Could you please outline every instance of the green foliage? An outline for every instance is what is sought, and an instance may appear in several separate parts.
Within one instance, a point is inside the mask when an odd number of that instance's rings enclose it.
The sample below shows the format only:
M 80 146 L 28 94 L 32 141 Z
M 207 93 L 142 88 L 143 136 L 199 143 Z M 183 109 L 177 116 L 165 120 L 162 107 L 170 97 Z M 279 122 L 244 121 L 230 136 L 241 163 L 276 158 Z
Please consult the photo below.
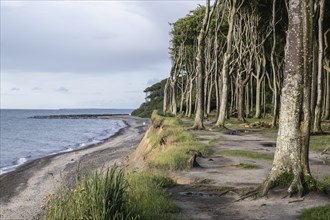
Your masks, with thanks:
M 178 47 L 183 41 L 187 45 L 194 45 L 197 40 L 198 35 L 201 28 L 202 22 L 205 12 L 205 7 L 203 6 L 199 6 L 194 10 L 193 10 L 186 16 L 177 20 L 175 23 L 171 24 L 172 25 L 172 29 L 171 34 L 172 38 L 171 41 L 174 48 Z
M 89 175 L 82 176 L 78 173 L 76 180 L 75 187 L 71 189 L 65 188 L 59 191 L 58 194 L 52 194 L 48 196 L 47 206 L 45 209 L 45 215 L 41 218 L 45 220 L 64 219 L 137 219 L 139 216 L 133 211 L 126 194 L 127 185 L 125 180 L 123 171 L 116 168 L 107 169 L 105 173 L 95 171 L 95 172 Z
M 330 218 L 330 203 L 327 204 L 322 206 L 306 209 L 305 208 L 299 216 L 298 219 L 301 220 L 329 220 Z
M 149 132 L 149 138 L 154 150 L 151 155 L 149 166 L 165 170 L 180 170 L 190 168 L 190 164 L 188 162 L 191 157 L 187 152 L 190 150 L 200 151 L 203 155 L 207 153 L 207 149 L 206 145 L 200 142 L 193 136 L 191 132 L 187 131 L 181 122 L 176 118 L 164 117 L 157 114 L 155 111 L 152 115 L 152 122 L 153 128 L 152 132 Z
M 273 154 L 261 153 L 252 151 L 242 150 L 223 150 L 216 152 L 221 155 L 237 156 L 250 158 L 255 159 L 272 160 L 273 160 Z
M 153 110 L 163 111 L 162 110 L 163 106 L 164 86 L 165 88 L 166 79 L 165 79 L 160 82 L 156 83 L 153 85 L 145 89 L 144 91 L 147 95 L 146 98 L 146 102 L 142 103 L 140 107 L 136 109 L 131 113 L 133 116 L 137 116 L 145 118 L 149 118 L 151 115 Z

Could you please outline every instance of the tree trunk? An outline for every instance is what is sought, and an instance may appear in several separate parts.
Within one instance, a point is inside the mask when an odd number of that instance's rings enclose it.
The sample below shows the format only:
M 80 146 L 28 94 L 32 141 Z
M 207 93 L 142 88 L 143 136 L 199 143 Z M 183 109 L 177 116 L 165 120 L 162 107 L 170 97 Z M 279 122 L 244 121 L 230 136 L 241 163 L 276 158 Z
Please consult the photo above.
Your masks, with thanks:
M 272 17 L 273 37 L 273 42 L 271 52 L 271 63 L 273 75 L 273 101 L 274 99 L 273 106 L 273 112 L 272 127 L 277 127 L 279 110 L 279 106 L 278 104 L 280 99 L 280 95 L 278 89 L 278 84 L 277 82 L 279 73 L 278 71 L 280 70 L 276 69 L 275 53 L 276 49 L 276 0 L 274 0 L 273 3 L 272 13 L 273 13 Z
M 233 30 L 235 16 L 237 7 L 236 9 L 237 0 L 231 0 L 233 1 L 228 1 L 232 4 L 231 6 L 229 18 L 228 22 L 229 26 L 227 37 L 227 48 L 225 54 L 224 53 L 223 64 L 221 73 L 222 79 L 222 83 L 221 100 L 218 119 L 217 118 L 216 126 L 219 127 L 224 127 L 227 106 L 228 96 L 228 87 L 229 67 L 229 63 L 231 59 L 232 52 Z
M 303 69 L 303 77 L 304 81 L 303 88 L 303 112 L 304 118 L 302 124 L 301 122 L 302 140 L 301 165 L 302 165 L 305 176 L 309 176 L 311 177 L 309 165 L 309 145 L 310 139 L 311 117 L 311 92 L 310 90 L 311 86 L 312 64 L 312 42 L 313 36 L 312 27 L 312 23 L 313 0 L 309 0 L 307 1 L 303 1 L 303 60 L 304 64 Z
M 325 120 L 329 120 L 330 118 L 330 71 L 327 71 L 326 78 L 326 92 L 325 109 L 325 113 L 324 118 Z M 326 61 L 327 65 L 329 65 L 329 61 L 330 60 Z
M 254 117 L 256 118 L 260 118 L 261 116 L 261 111 L 260 107 L 261 103 L 261 81 L 262 80 L 258 79 L 256 81 L 256 112 Z
M 245 86 L 243 84 L 242 79 L 239 79 L 240 83 L 239 81 L 238 90 L 238 120 L 243 121 L 244 121 L 244 105 L 245 93 L 244 88 Z
M 325 65 L 326 77 L 326 91 L 325 108 L 325 113 L 324 118 L 325 120 L 329 120 L 330 118 L 330 59 L 329 55 L 327 56 L 325 56 L 324 61 Z M 327 51 L 329 48 L 328 38 L 327 37 L 328 33 L 330 33 L 330 28 L 325 32 L 324 37 L 325 46 L 324 51 Z M 330 38 L 329 39 L 330 41 Z
M 210 14 L 210 0 L 206 0 L 206 9 L 205 14 L 203 19 L 203 23 L 197 40 L 198 42 L 196 61 L 197 61 L 196 71 L 197 75 L 197 106 L 194 124 L 192 129 L 204 129 L 203 121 L 204 117 L 204 84 L 205 70 L 204 66 L 205 52 L 204 50 L 205 46 L 205 37 L 207 33 L 210 21 L 211 21 L 210 16 L 211 12 Z M 215 7 L 217 3 L 217 0 L 216 0 L 213 7 L 212 12 Z
M 172 94 L 172 114 L 175 115 L 177 114 L 177 81 L 176 79 L 171 82 Z
M 209 84 L 208 94 L 207 101 L 207 115 L 209 115 L 211 111 L 211 105 L 212 95 L 214 83 L 213 82 L 213 74 L 211 77 L 211 80 Z
M 193 82 L 194 81 L 191 77 L 190 81 L 189 90 L 189 102 L 188 115 L 186 116 L 191 117 L 192 113 L 192 98 Z
M 249 89 L 249 82 L 245 87 L 245 104 L 246 102 L 245 106 L 246 104 L 245 112 L 245 116 L 246 118 L 249 117 L 250 113 L 250 99 L 249 94 L 250 96 Z
M 302 104 L 303 98 L 302 96 L 303 90 L 302 86 L 303 82 L 303 50 L 304 50 L 302 42 L 303 36 L 302 9 L 303 3 L 304 0 L 290 0 L 288 3 L 288 21 L 287 44 L 285 55 L 285 60 L 284 79 L 281 98 L 281 108 L 279 122 L 279 126 L 276 149 L 274 157 L 273 166 L 263 185 L 262 194 L 265 195 L 271 187 L 275 186 L 279 177 L 283 175 L 288 175 L 293 177 L 288 189 L 288 193 L 291 195 L 298 192 L 301 196 L 304 192 L 304 169 L 301 163 L 302 154 L 301 156 L 302 145 L 301 142 L 300 117 L 302 110 Z
M 320 0 L 319 4 L 320 8 L 319 7 L 320 13 L 318 23 L 318 44 L 319 48 L 318 55 L 318 62 L 317 83 L 317 97 L 315 111 L 315 115 L 314 122 L 313 131 L 318 133 L 323 131 L 321 129 L 321 124 L 322 104 L 323 90 L 322 86 L 323 74 L 323 58 L 324 54 L 323 37 L 323 26 L 324 12 L 325 0 Z
M 169 79 L 167 79 L 164 89 L 164 93 L 163 108 L 163 114 L 166 115 L 168 108 L 168 102 L 167 97 L 168 99 L 168 93 Z

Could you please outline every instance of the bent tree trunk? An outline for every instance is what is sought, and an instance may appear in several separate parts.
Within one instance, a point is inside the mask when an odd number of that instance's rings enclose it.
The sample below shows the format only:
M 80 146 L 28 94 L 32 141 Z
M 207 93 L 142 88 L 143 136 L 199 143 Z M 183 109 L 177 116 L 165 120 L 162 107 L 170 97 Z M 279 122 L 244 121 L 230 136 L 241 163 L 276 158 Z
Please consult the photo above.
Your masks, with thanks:
M 302 12 L 303 0 L 289 0 L 288 16 L 289 20 L 287 38 L 287 47 L 285 53 L 285 60 L 284 79 L 281 98 L 281 109 L 279 119 L 279 128 L 277 140 L 277 145 L 272 168 L 263 185 L 262 195 L 266 195 L 269 189 L 277 185 L 277 180 L 283 176 L 291 177 L 288 186 L 288 193 L 291 195 L 295 193 L 303 194 L 306 181 L 306 179 L 304 168 L 301 163 L 301 158 L 302 146 L 300 126 L 300 117 L 302 110 L 303 74 L 304 60 L 303 62 L 304 48 L 302 43 L 303 37 Z
M 205 45 L 205 41 L 206 29 L 209 17 L 209 14 L 210 0 L 206 0 L 206 10 L 203 21 L 202 27 L 201 29 L 197 40 L 198 40 L 197 54 L 196 58 L 197 64 L 196 68 L 197 78 L 197 100 L 196 104 L 197 106 L 194 124 L 193 127 L 195 129 L 203 129 L 204 127 L 203 123 L 204 115 L 204 82 L 205 70 L 204 65 L 205 53 L 204 49 Z
M 236 9 L 237 0 L 233 0 L 231 4 L 230 15 L 228 25 L 229 23 L 229 27 L 227 35 L 227 46 L 226 51 L 224 55 L 223 62 L 222 71 L 221 69 L 222 83 L 221 100 L 219 112 L 218 117 L 216 124 L 217 127 L 224 127 L 226 114 L 228 97 L 229 67 L 230 62 L 232 54 L 233 31 L 234 21 L 237 7 Z

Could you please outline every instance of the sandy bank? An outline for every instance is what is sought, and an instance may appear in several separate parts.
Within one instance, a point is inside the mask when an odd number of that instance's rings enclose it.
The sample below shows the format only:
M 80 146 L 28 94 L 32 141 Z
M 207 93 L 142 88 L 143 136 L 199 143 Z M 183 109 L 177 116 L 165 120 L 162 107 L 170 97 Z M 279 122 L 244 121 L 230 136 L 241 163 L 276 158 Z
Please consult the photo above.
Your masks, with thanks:
M 40 206 L 43 204 L 43 200 L 47 194 L 54 192 L 64 181 L 68 181 L 73 175 L 79 162 L 81 169 L 86 170 L 103 167 L 107 167 L 114 164 L 120 164 L 127 155 L 138 145 L 144 134 L 149 124 L 149 120 L 128 116 L 113 116 L 114 119 L 123 119 L 128 125 L 126 128 L 122 129 L 114 136 L 110 138 L 105 142 L 99 145 L 84 149 L 50 156 L 32 161 L 18 168 L 16 171 L 0 176 L 0 219 L 32 219 L 36 217 L 41 210 Z

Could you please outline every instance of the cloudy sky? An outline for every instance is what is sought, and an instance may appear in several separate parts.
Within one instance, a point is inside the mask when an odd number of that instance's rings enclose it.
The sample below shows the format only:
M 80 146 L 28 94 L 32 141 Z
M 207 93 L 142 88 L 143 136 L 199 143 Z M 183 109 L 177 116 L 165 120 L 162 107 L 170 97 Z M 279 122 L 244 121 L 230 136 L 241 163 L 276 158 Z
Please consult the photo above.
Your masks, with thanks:
M 40 108 L 44 109 L 55 108 L 137 108 L 144 100 L 143 90 L 148 86 L 168 76 L 170 68 L 170 62 L 168 54 L 170 26 L 167 22 L 172 22 L 185 15 L 204 1 L 173 0 L 115 1 L 111 0 L 107 1 L 19 1 L 1 0 L 1 108 Z

